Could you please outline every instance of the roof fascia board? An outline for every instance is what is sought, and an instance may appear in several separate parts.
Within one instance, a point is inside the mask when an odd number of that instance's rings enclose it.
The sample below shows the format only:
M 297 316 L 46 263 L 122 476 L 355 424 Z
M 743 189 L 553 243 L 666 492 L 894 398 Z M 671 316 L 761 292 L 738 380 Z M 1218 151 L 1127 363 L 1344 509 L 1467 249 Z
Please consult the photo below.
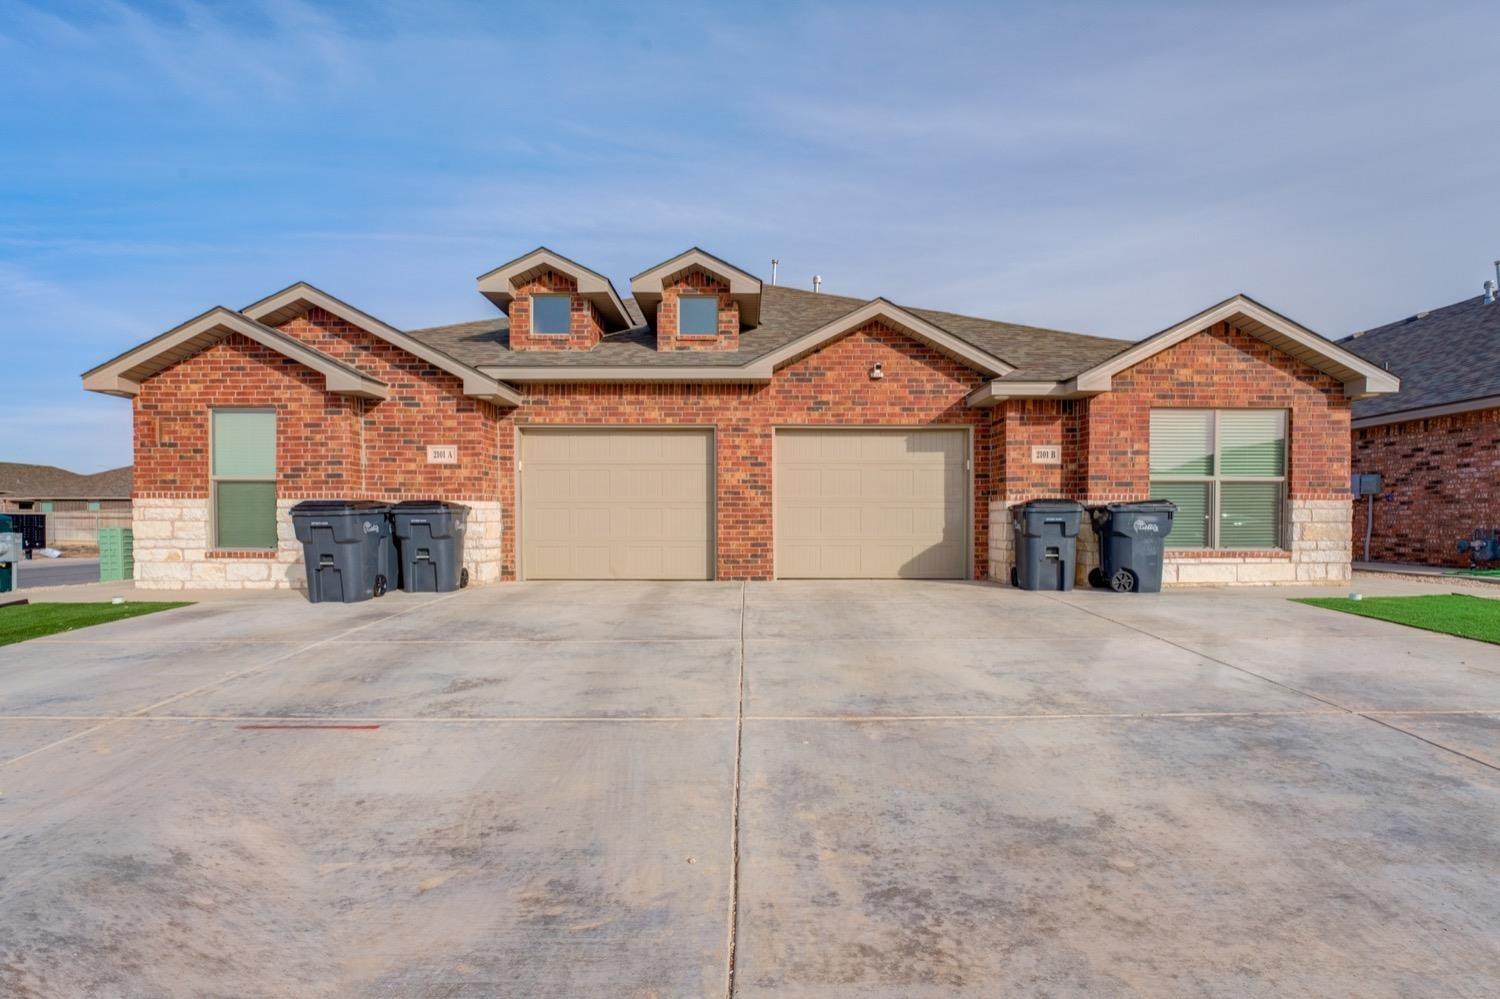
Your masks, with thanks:
M 296 302 L 306 302 L 349 322 L 461 380 L 464 394 L 496 403 L 511 406 L 519 405 L 521 398 L 519 393 L 493 379 L 347 303 L 305 282 L 299 282 L 284 290 L 246 307 L 241 313 L 254 320 L 273 314 Z
M 632 277 L 629 282 L 633 293 L 639 290 L 659 292 L 666 277 L 695 266 L 727 280 L 732 294 L 759 293 L 762 289 L 762 280 L 697 247 L 693 247 Z
M 984 372 L 993 376 L 1002 376 L 1016 370 L 1014 366 L 975 347 L 950 333 L 882 298 L 877 298 L 841 317 L 757 359 L 750 366 L 773 369 L 834 339 L 873 321 L 884 319 Z
M 966 405 L 976 408 L 990 407 L 1010 400 L 1039 399 L 1071 399 L 1084 397 L 1093 393 L 1080 391 L 1074 381 L 1006 381 L 997 379 L 986 383 L 966 396 Z
M 642 365 L 624 366 L 486 366 L 480 370 L 495 378 L 514 383 L 562 383 L 585 382 L 622 383 L 647 382 L 712 382 L 763 383 L 771 381 L 771 371 L 753 365 L 729 366 L 674 367 Z
M 265 326 L 221 305 L 193 320 L 145 343 L 84 374 L 83 381 L 86 390 L 116 395 L 133 396 L 139 393 L 140 382 L 123 376 L 125 372 L 148 360 L 218 328 L 238 333 L 323 375 L 327 391 L 381 400 L 388 397 L 388 388 L 383 382 L 365 375 L 269 327 Z
M 1242 295 L 1237 295 L 1150 337 L 1078 375 L 1075 380 L 1079 389 L 1091 392 L 1110 391 L 1113 376 L 1137 364 L 1207 328 L 1241 315 L 1272 329 L 1329 361 L 1359 372 L 1359 378 L 1344 380 L 1345 393 L 1355 397 L 1392 393 L 1399 389 L 1399 379 L 1349 351 Z
M 1500 408 L 1500 396 L 1488 396 L 1457 402 L 1423 407 L 1353 419 L 1351 425 L 1353 429 L 1380 426 L 1496 408 Z

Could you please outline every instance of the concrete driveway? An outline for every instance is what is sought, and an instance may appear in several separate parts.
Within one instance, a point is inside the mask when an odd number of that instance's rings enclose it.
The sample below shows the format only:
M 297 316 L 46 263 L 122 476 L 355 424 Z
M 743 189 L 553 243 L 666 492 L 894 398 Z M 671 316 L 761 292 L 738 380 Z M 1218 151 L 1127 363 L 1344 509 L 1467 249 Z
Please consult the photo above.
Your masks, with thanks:
M 983 585 L 926 583 L 641 584 L 531 584 L 333 607 L 282 594 L 236 597 L 0 650 L 0 992 L 9 995 L 717 996 L 773 996 L 1494 994 L 1500 968 L 1500 649 L 1293 604 L 1273 590 L 1039 596 Z M 1370 583 L 1365 592 L 1424 591 L 1419 584 Z

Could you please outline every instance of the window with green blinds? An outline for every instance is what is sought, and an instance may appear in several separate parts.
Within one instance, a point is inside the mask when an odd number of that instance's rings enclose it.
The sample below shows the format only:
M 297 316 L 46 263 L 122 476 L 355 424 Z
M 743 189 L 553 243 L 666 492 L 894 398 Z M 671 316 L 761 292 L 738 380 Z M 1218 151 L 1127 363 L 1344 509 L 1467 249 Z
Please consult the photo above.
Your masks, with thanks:
M 275 474 L 275 416 L 273 412 L 264 411 L 216 410 L 213 414 L 213 475 L 222 477 L 274 479 Z
M 1219 414 L 1219 434 L 1220 474 L 1227 476 L 1279 477 L 1285 473 L 1285 413 L 1274 411 L 1227 411 Z
M 1209 546 L 1210 528 L 1210 486 L 1205 483 L 1178 482 L 1164 483 L 1157 482 L 1152 485 L 1151 498 L 1169 500 L 1177 506 L 1177 512 L 1173 518 L 1171 531 L 1165 542 L 1166 547 L 1189 548 L 1204 548 Z
M 1213 437 L 1213 411 L 1173 410 L 1153 410 L 1150 416 L 1150 470 L 1152 475 L 1189 476 L 1207 476 L 1214 474 Z
M 1281 545 L 1286 466 L 1287 414 L 1282 410 L 1163 410 L 1153 410 L 1150 419 L 1151 496 L 1174 502 L 1179 507 L 1166 546 L 1180 548 L 1260 549 Z
M 215 512 L 218 547 L 238 549 L 270 549 L 276 547 L 276 495 L 274 482 L 218 482 L 215 488 Z
M 276 515 L 276 477 L 275 412 L 264 410 L 215 410 L 212 414 L 211 476 L 213 493 L 214 543 L 216 547 L 228 549 L 275 549 L 277 542 Z

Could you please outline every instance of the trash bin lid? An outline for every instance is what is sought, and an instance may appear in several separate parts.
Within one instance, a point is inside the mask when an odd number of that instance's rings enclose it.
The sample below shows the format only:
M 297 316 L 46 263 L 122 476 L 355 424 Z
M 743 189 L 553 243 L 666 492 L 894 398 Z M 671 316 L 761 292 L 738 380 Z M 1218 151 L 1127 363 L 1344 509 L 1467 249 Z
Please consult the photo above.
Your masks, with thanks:
M 388 509 L 388 504 L 376 501 L 331 499 L 318 499 L 316 500 L 304 500 L 293 506 L 290 511 L 294 515 L 298 514 L 311 515 L 327 515 L 372 512 L 378 510 L 383 512 Z
M 396 503 L 391 508 L 393 513 L 407 515 L 454 513 L 461 511 L 465 511 L 469 508 L 463 504 L 455 502 L 438 500 L 410 500 Z
M 1111 511 L 1134 513 L 1158 513 L 1175 514 L 1177 507 L 1175 503 L 1165 500 L 1145 500 L 1137 501 L 1117 502 L 1106 504 L 1106 508 Z
M 1019 505 L 1020 509 L 1039 512 L 1063 512 L 1067 513 L 1078 512 L 1082 511 L 1082 504 L 1076 501 L 1063 499 L 1033 499 Z

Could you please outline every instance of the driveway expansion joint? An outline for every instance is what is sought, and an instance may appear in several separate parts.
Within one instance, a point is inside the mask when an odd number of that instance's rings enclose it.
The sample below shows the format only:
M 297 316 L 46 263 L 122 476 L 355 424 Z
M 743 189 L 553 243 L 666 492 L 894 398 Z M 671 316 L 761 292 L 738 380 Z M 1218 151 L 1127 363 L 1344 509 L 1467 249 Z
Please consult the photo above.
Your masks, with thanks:
M 1049 595 L 1048 599 L 1083 612 L 1104 621 L 1121 626 L 1179 649 L 1291 692 L 1320 702 L 1349 715 L 1366 720 L 1493 771 L 1500 771 L 1499 766 L 1376 717 L 1374 713 L 1344 705 L 1330 699 L 1219 658 L 1200 650 L 1111 617 L 1081 605 Z
M 337 641 L 343 637 L 458 596 L 466 591 L 460 590 L 394 612 L 386 617 L 362 623 L 337 634 L 295 648 L 255 666 L 221 677 L 145 706 L 127 714 L 123 718 L 143 716 L 149 712 L 192 696 L 203 693 L 238 679 L 259 673 L 287 659 Z M 68 743 L 81 739 L 121 720 L 113 718 L 0 762 L 0 770 Z

